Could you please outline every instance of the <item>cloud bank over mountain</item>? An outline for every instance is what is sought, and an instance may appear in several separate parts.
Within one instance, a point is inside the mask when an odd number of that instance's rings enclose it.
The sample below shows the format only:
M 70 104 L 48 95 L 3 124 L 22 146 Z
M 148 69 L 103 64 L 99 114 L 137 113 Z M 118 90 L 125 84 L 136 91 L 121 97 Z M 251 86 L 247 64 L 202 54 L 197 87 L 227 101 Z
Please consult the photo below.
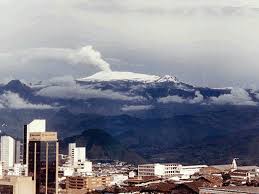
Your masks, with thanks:
M 19 94 L 8 91 L 1 95 L 0 96 L 0 109 L 4 109 L 2 108 L 9 109 L 53 109 L 53 107 L 49 105 L 43 104 L 33 104 L 25 100 L 19 96 Z

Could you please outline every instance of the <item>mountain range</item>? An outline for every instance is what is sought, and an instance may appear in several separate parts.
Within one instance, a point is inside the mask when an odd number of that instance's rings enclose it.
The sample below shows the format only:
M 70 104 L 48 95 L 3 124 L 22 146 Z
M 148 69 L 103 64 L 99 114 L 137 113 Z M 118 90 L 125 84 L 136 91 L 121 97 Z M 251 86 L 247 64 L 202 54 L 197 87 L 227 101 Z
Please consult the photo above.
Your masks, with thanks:
M 258 107 L 259 101 L 259 92 L 251 89 L 233 88 L 219 88 L 199 87 L 179 81 L 176 77 L 167 75 L 162 77 L 158 76 L 126 72 L 103 71 L 89 77 L 77 79 L 69 76 L 60 77 L 41 82 L 25 84 L 18 80 L 13 80 L 6 84 L 0 85 L 0 116 L 1 132 L 21 138 L 23 125 L 35 118 L 47 118 L 48 129 L 58 131 L 62 146 L 72 141 L 80 142 L 86 146 L 90 158 L 118 159 L 136 163 L 146 161 L 158 162 L 205 163 L 211 164 L 228 162 L 234 157 L 239 157 L 242 163 L 251 164 L 259 163 L 259 158 L 257 148 L 259 144 L 259 111 Z M 62 147 L 62 152 L 66 152 L 66 145 Z

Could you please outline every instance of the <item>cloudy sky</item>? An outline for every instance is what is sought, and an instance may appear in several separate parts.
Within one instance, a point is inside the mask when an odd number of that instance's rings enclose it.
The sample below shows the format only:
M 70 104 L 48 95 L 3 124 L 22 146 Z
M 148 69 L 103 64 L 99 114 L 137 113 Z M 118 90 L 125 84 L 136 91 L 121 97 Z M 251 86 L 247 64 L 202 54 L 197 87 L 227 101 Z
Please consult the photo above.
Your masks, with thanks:
M 0 76 L 2 80 L 13 78 L 31 80 L 48 79 L 53 77 L 64 76 L 84 77 L 99 71 L 109 68 L 109 63 L 112 70 L 129 71 L 159 75 L 170 74 L 175 75 L 180 80 L 198 85 L 218 87 L 229 86 L 254 87 L 259 88 L 259 24 L 259 2 L 255 0 L 132 0 L 75 0 L 71 1 L 57 0 L 0 0 Z

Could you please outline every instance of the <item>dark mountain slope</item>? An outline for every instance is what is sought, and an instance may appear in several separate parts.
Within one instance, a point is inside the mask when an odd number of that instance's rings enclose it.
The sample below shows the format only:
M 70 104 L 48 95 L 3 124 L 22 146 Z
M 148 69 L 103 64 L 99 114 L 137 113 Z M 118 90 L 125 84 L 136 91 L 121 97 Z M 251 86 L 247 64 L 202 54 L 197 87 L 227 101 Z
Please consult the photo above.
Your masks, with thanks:
M 249 163 L 255 162 L 259 163 L 259 158 L 250 153 L 256 152 L 256 147 L 259 147 L 259 113 L 258 109 L 249 109 L 241 108 L 235 111 L 229 110 L 214 112 L 210 112 L 194 115 L 183 115 L 158 121 L 153 120 L 148 129 L 131 130 L 122 134 L 117 137 L 127 147 L 134 150 L 139 153 L 154 161 L 158 161 L 162 160 L 167 161 L 180 161 L 190 163 L 194 161 L 197 163 L 201 163 L 205 161 L 209 163 L 221 162 L 225 162 L 233 157 L 241 157 L 243 162 Z
M 110 135 L 104 131 L 99 129 L 90 129 L 85 131 L 80 135 L 78 135 L 66 138 L 62 141 L 61 142 L 61 149 L 63 153 L 66 153 L 67 151 L 68 144 L 71 143 L 75 142 L 78 146 L 82 146 L 86 147 L 87 157 L 90 159 L 106 159 L 119 160 L 134 163 L 140 163 L 144 161 L 144 159 L 137 154 L 124 148 L 119 142 Z

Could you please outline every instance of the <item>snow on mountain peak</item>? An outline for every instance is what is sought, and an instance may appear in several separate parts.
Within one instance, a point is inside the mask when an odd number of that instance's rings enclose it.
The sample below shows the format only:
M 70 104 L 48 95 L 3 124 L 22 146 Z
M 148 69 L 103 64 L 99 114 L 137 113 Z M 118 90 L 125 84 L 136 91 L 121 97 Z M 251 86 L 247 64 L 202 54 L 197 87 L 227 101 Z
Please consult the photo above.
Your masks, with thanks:
M 126 72 L 114 71 L 109 72 L 105 71 L 101 71 L 91 76 L 84 78 L 79 79 L 76 81 L 116 81 L 121 80 L 130 81 L 149 82 L 153 82 L 160 79 L 160 77 L 159 76 L 143 74 L 130 72 Z
M 157 80 L 157 82 L 170 82 L 179 83 L 179 82 L 175 76 L 166 75 Z

